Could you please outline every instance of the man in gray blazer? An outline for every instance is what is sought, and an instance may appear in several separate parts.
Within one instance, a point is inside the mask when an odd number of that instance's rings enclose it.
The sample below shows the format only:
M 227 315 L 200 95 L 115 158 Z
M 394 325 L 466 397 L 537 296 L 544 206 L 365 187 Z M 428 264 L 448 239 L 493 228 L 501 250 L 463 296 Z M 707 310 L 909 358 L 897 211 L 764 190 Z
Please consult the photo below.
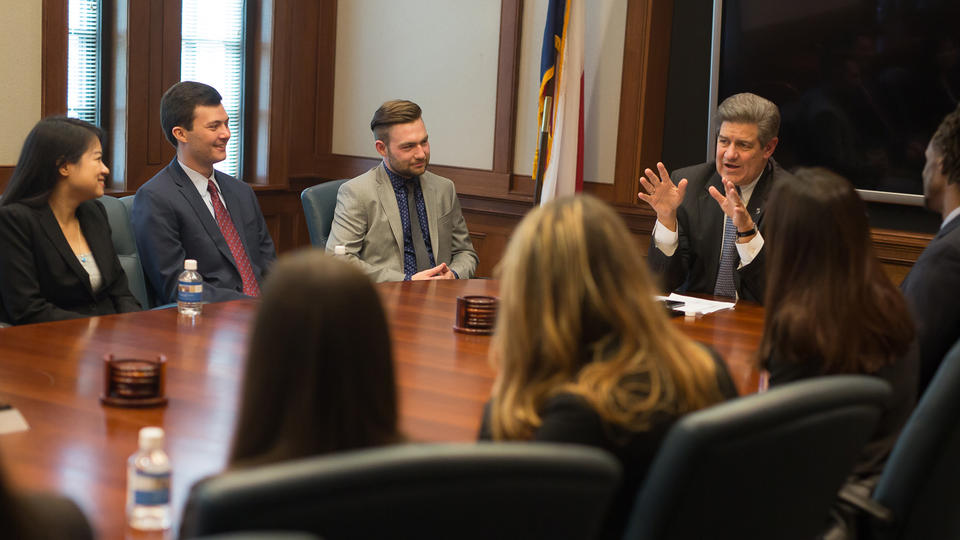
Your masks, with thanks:
M 353 259 L 375 282 L 392 281 L 469 278 L 473 276 L 478 262 L 452 181 L 426 171 L 430 155 L 428 137 L 418 104 L 403 100 L 393 100 L 385 103 L 376 111 L 370 125 L 374 134 L 376 151 L 383 157 L 383 162 L 365 173 L 343 184 L 339 189 L 336 208 L 331 230 L 326 246 L 327 251 L 334 253 L 336 246 L 344 246 L 346 257 Z

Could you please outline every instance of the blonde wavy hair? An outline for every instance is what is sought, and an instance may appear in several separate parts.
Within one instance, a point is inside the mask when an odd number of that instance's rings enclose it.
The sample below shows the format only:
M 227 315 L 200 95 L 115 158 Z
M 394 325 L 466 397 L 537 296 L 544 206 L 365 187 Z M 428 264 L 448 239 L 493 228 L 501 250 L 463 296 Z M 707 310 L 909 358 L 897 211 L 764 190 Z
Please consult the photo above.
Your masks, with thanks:
M 494 439 L 529 439 L 542 422 L 538 412 L 547 399 L 561 392 L 581 396 L 606 421 L 633 431 L 649 430 L 653 413 L 681 414 L 722 400 L 716 379 L 716 366 L 708 351 L 685 336 L 670 322 L 663 308 L 653 300 L 655 290 L 635 241 L 614 209 L 597 199 L 586 195 L 559 199 L 532 211 L 518 226 L 496 271 L 501 281 L 499 311 L 490 353 L 497 372 L 489 416 Z

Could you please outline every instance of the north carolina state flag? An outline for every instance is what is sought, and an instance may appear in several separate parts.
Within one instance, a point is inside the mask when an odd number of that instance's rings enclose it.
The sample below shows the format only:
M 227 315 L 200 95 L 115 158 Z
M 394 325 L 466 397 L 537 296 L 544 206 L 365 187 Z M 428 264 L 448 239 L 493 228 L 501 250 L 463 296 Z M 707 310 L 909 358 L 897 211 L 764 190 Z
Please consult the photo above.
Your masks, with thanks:
M 584 0 L 550 0 L 544 34 L 541 57 L 541 80 L 538 111 L 538 133 L 545 114 L 548 120 L 547 151 L 546 156 L 535 155 L 533 176 L 536 180 L 539 159 L 545 159 L 546 165 L 543 174 L 541 204 L 555 198 L 582 191 L 583 179 L 583 132 L 584 22 Z M 547 96 L 553 97 L 550 110 L 544 110 L 544 101 Z

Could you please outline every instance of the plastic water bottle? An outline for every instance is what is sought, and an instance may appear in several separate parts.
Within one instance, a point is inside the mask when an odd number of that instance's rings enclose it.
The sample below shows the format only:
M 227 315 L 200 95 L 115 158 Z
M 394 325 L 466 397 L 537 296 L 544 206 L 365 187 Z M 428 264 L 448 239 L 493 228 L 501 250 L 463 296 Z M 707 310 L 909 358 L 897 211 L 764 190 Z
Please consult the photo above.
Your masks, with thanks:
M 165 435 L 163 429 L 158 427 L 145 427 L 139 431 L 139 450 L 128 459 L 127 495 L 126 514 L 128 523 L 132 528 L 140 530 L 162 530 L 170 528 L 170 488 L 171 470 L 168 457 L 163 448 Z
M 201 314 L 202 310 L 202 297 L 203 285 L 202 278 L 197 271 L 197 261 L 193 259 L 186 259 L 184 262 L 184 270 L 180 275 L 178 279 L 178 312 L 183 315 L 195 316 Z

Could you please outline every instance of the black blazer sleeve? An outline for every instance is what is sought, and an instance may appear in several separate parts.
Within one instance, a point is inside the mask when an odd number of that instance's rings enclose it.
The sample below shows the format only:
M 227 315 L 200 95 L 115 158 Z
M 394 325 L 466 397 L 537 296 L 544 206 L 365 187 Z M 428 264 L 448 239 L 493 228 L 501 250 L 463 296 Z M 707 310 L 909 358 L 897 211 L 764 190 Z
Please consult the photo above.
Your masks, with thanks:
M 35 238 L 42 232 L 32 210 L 22 205 L 15 204 L 0 207 L 0 293 L 7 322 L 15 324 L 71 319 L 85 317 L 83 313 L 60 308 L 41 293 L 35 256 L 42 258 L 48 255 L 50 250 L 35 244 Z
M 105 210 L 98 201 L 87 201 L 79 206 L 76 213 L 84 235 L 103 277 L 103 286 L 97 292 L 91 289 L 88 276 L 71 251 L 49 207 L 31 208 L 22 204 L 12 204 L 0 208 L 0 293 L 7 322 L 18 324 L 52 321 L 139 310 L 139 304 L 129 291 L 125 274 L 114 251 Z

